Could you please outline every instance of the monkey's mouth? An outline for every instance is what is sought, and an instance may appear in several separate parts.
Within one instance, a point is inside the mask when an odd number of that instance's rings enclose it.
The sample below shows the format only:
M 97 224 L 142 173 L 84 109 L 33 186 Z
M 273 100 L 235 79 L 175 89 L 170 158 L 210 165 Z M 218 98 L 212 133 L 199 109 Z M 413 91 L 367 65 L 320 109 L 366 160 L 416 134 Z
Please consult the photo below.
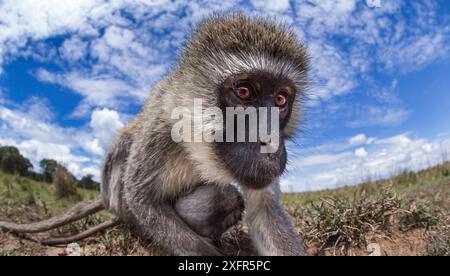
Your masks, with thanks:
M 216 143 L 216 147 L 220 157 L 221 156 L 226 167 L 233 175 L 240 184 L 253 189 L 261 189 L 266 187 L 269 185 L 284 172 L 286 166 L 287 156 L 285 148 L 283 143 L 279 145 L 278 151 L 271 153 L 261 153 L 261 146 L 264 146 L 264 143 L 228 143 Z

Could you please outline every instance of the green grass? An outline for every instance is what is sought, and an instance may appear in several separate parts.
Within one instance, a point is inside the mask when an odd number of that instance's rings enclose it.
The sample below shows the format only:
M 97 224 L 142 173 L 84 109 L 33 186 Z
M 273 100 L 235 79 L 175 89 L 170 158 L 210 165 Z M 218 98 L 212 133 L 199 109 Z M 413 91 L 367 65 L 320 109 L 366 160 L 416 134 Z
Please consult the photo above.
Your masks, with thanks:
M 57 214 L 71 206 L 73 206 L 76 201 L 75 199 L 65 199 L 57 200 L 54 187 L 50 184 L 41 182 L 36 182 L 26 178 L 0 173 L 0 215 L 7 215 L 7 217 L 14 218 L 14 214 L 18 212 L 17 207 L 22 208 L 33 207 L 35 212 L 50 216 L 56 214 Z M 78 189 L 82 199 L 93 199 L 98 197 L 99 193 L 95 191 L 90 191 L 82 189 Z M 17 218 L 21 218 L 21 214 L 17 214 Z
M 20 223 L 27 223 L 41 220 L 60 214 L 80 201 L 94 199 L 99 196 L 99 192 L 77 188 L 77 196 L 71 198 L 59 199 L 55 188 L 52 184 L 33 181 L 27 178 L 10 175 L 0 172 L 0 220 L 14 221 Z M 101 212 L 98 214 L 87 218 L 64 226 L 50 232 L 53 237 L 72 235 L 85 230 L 92 226 L 112 218 L 112 214 L 105 212 Z M 25 242 L 29 247 L 24 246 L 19 250 L 5 251 L 1 248 L 2 242 L 6 240 L 7 235 L 0 230 L 0 255 L 4 256 L 13 255 L 34 255 L 45 254 L 44 251 L 40 253 L 38 246 L 31 243 L 26 243 L 21 236 L 16 237 L 21 243 Z

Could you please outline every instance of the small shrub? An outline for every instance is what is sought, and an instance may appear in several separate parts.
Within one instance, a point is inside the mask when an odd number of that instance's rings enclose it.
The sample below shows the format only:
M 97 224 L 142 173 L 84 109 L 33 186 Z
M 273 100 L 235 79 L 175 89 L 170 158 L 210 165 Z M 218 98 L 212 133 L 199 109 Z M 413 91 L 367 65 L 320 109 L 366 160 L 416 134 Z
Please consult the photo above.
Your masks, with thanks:
M 55 169 L 52 176 L 53 180 L 53 184 L 56 190 L 56 197 L 59 199 L 65 198 L 82 199 L 78 191 L 76 186 L 77 182 L 75 178 L 65 167 L 58 165 Z
M 446 178 L 447 177 L 450 176 L 450 169 L 446 169 L 443 174 Z
M 400 220 L 400 229 L 403 231 L 407 231 L 420 228 L 426 228 L 427 230 L 437 226 L 439 222 L 439 218 L 437 213 L 433 210 L 427 208 L 421 204 L 414 204 L 410 209 Z

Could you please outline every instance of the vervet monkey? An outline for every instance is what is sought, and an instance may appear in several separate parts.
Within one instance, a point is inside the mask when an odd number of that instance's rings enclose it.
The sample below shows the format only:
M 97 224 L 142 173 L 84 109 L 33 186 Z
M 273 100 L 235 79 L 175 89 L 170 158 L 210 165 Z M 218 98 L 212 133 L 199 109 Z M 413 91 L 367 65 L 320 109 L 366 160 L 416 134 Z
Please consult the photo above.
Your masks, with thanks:
M 225 230 L 239 221 L 245 205 L 245 218 L 251 238 L 259 255 L 305 255 L 305 249 L 287 214 L 280 207 L 280 191 L 279 178 L 284 172 L 287 159 L 285 143 L 294 136 L 301 119 L 302 101 L 305 95 L 309 58 L 305 48 L 289 30 L 272 22 L 257 18 L 251 18 L 239 15 L 215 16 L 198 25 L 182 53 L 178 64 L 167 76 L 156 85 L 142 110 L 130 124 L 116 136 L 104 163 L 101 188 L 102 199 L 90 203 L 92 207 L 78 206 L 71 212 L 84 215 L 94 212 L 103 207 L 117 215 L 120 221 L 134 225 L 142 237 L 172 255 L 221 255 L 220 251 L 211 243 L 210 238 L 222 234 Z M 216 108 L 225 118 L 227 108 L 241 107 L 245 108 L 254 107 L 261 119 L 260 107 L 277 108 L 279 133 L 275 151 L 268 153 L 261 153 L 261 147 L 267 146 L 267 142 L 260 139 L 251 142 L 221 141 L 208 142 L 201 140 L 175 142 L 171 134 L 174 126 L 173 110 L 182 106 L 192 111 L 195 99 L 202 99 L 203 109 Z M 222 128 L 220 135 L 224 137 L 231 131 L 236 130 L 210 118 L 202 118 L 204 125 L 215 130 Z M 40 231 L 54 225 L 50 220 L 45 226 L 38 223 L 28 230 Z M 17 225 L 1 223 L 0 225 L 13 230 L 26 230 Z M 73 221 L 68 217 L 59 217 L 59 223 Z M 244 135 L 249 136 L 248 123 Z M 200 120 L 193 115 L 191 120 Z M 232 185 L 237 184 L 240 191 Z

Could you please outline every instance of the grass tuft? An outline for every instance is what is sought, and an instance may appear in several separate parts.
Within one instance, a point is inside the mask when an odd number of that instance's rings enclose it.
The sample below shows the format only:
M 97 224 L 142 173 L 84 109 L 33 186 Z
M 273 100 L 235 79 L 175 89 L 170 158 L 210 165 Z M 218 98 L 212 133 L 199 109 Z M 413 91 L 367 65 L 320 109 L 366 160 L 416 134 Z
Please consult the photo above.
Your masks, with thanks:
M 415 229 L 424 228 L 429 230 L 438 226 L 439 222 L 439 215 L 436 211 L 432 209 L 427 207 L 420 203 L 416 203 L 411 206 L 409 210 L 407 210 L 400 220 L 400 229 L 403 231 L 409 231 Z
M 352 199 L 342 198 L 325 198 L 319 203 L 312 203 L 304 209 L 296 209 L 290 212 L 296 219 L 297 225 L 301 227 L 305 240 L 312 242 L 318 242 L 321 248 L 330 247 L 351 248 L 349 247 L 366 244 L 365 235 L 370 232 L 376 232 L 385 230 L 391 221 L 391 217 L 401 208 L 401 200 L 390 190 L 383 190 L 378 198 L 374 199 L 369 197 L 366 193 L 355 194 Z

